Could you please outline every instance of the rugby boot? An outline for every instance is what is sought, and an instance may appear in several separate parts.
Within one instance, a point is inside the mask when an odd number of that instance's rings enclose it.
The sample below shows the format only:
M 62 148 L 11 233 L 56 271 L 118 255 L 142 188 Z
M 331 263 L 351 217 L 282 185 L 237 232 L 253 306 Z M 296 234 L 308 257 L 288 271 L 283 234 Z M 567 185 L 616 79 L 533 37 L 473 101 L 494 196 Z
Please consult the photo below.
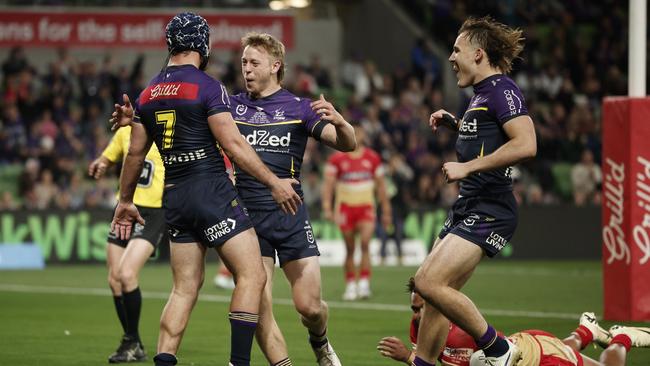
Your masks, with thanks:
M 593 342 L 603 348 L 607 348 L 611 340 L 611 336 L 609 332 L 601 327 L 598 323 L 595 314 L 592 312 L 584 312 L 580 317 L 579 324 L 585 327 L 591 331 L 593 338 Z
M 135 339 L 130 338 L 128 335 L 124 335 L 118 348 L 113 354 L 109 356 L 108 363 L 117 363 L 138 362 L 145 361 L 147 357 L 143 347 L 140 341 Z
M 621 334 L 627 335 L 630 338 L 632 347 L 650 347 L 650 328 L 642 327 L 636 327 L 615 325 L 610 328 L 609 332 L 614 336 Z

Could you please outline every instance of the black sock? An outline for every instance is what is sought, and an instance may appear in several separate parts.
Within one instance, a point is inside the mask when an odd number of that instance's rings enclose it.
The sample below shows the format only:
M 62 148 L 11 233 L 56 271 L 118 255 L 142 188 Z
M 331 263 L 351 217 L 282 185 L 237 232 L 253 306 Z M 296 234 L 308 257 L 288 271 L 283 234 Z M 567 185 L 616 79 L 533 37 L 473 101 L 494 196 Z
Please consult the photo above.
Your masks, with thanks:
M 231 325 L 231 349 L 230 362 L 235 366 L 250 366 L 250 357 L 253 340 L 260 315 L 251 313 L 234 311 L 229 314 L 229 318 Z
M 325 345 L 328 341 L 327 336 L 327 329 L 325 329 L 321 335 L 319 335 L 315 334 L 310 331 L 309 332 L 309 341 L 312 347 L 316 349 L 320 348 Z
M 289 357 L 286 358 L 276 363 L 271 365 L 272 366 L 292 366 L 292 363 Z
M 132 291 L 123 293 L 123 299 L 125 310 L 126 310 L 127 326 L 126 334 L 130 337 L 136 340 L 140 341 L 138 329 L 142 303 L 142 299 L 141 294 L 139 287 Z
M 167 353 L 160 353 L 155 356 L 153 360 L 154 360 L 155 366 L 174 366 L 177 364 L 177 360 L 175 356 L 171 354 Z
M 125 308 L 123 303 L 123 299 L 122 296 L 113 296 L 114 304 L 116 312 L 124 332 L 125 334 L 127 331 L 127 321 Z

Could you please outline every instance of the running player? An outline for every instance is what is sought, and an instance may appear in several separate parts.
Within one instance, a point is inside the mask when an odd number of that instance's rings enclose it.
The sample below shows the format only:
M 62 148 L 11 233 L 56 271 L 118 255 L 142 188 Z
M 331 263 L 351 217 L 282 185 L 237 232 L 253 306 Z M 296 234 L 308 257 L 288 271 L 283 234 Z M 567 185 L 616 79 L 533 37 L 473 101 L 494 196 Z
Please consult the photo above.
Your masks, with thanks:
M 141 292 L 138 283 L 139 273 L 146 262 L 153 254 L 158 245 L 168 243 L 167 232 L 162 205 L 164 170 L 160 155 L 156 146 L 152 146 L 146 155 L 143 168 L 135 190 L 134 201 L 146 222 L 144 226 L 137 223 L 132 230 L 130 240 L 121 240 L 113 230 L 108 235 L 106 250 L 109 286 L 113 295 L 115 309 L 124 332 L 120 345 L 114 353 L 109 356 L 109 363 L 119 363 L 146 360 L 146 354 L 140 338 L 138 328 L 142 304 Z M 88 174 L 96 179 L 100 179 L 109 168 L 122 160 L 128 154 L 131 126 L 117 131 L 101 155 L 89 165 Z
M 381 218 L 383 227 L 387 230 L 392 223 L 392 216 L 390 202 L 387 194 L 383 167 L 380 156 L 374 151 L 364 145 L 365 135 L 363 128 L 359 125 L 355 125 L 354 129 L 357 140 L 357 149 L 348 153 L 339 152 L 331 155 L 325 169 L 325 177 L 322 190 L 322 207 L 325 218 L 337 223 L 343 235 L 346 248 L 346 256 L 344 265 L 346 288 L 342 298 L 348 301 L 360 298 L 365 299 L 371 296 L 370 282 L 371 268 L 369 245 L 375 231 L 376 213 L 374 197 L 376 193 L 380 203 L 382 211 Z M 361 255 L 358 284 L 355 269 L 354 257 L 357 235 L 360 239 Z M 334 208 L 332 208 L 333 194 L 336 188 Z
M 209 26 L 205 19 L 193 13 L 182 13 L 175 16 L 166 27 L 166 36 L 170 57 L 166 66 L 150 83 L 140 95 L 133 109 L 126 95 L 122 106 L 117 105 L 112 120 L 115 125 L 132 124 L 131 143 L 121 177 L 121 192 L 112 227 L 123 238 L 128 238 L 133 221 L 144 222 L 131 200 L 145 154 L 154 140 L 162 156 L 166 172 L 163 205 L 171 237 L 170 247 L 174 286 L 161 318 L 158 352 L 153 361 L 160 366 L 177 364 L 176 354 L 204 277 L 204 261 L 207 248 L 215 248 L 234 275 L 236 282 L 230 305 L 231 342 L 230 365 L 250 365 L 250 352 L 258 318 L 259 304 L 267 277 L 262 266 L 258 241 L 249 218 L 225 170 L 223 159 L 215 142 L 215 138 L 233 162 L 253 175 L 269 188 L 273 199 L 285 210 L 294 214 L 300 206 L 300 198 L 292 188 L 295 180 L 278 178 L 259 159 L 253 150 L 240 135 L 230 113 L 228 96 L 223 85 L 203 72 L 209 57 Z
M 500 251 L 512 237 L 517 224 L 517 206 L 512 192 L 511 165 L 536 156 L 536 138 L 533 123 L 528 114 L 523 96 L 515 83 L 506 75 L 511 69 L 512 62 L 523 49 L 522 31 L 498 23 L 489 17 L 478 19 L 470 18 L 463 23 L 449 59 L 456 74 L 459 88 L 472 87 L 474 94 L 462 119 L 458 122 L 444 110 L 438 110 L 431 115 L 430 124 L 434 130 L 444 122 L 459 132 L 456 146 L 458 162 L 447 162 L 441 168 L 448 182 L 460 181 L 460 193 L 431 252 L 420 267 L 415 277 L 416 288 L 426 303 L 418 338 L 423 347 L 418 347 L 415 364 L 419 366 L 433 365 L 444 344 L 448 327 L 448 319 L 472 336 L 487 357 L 486 364 L 494 366 L 510 366 L 517 347 L 503 337 L 498 336 L 494 328 L 487 323 L 472 301 L 459 291 L 470 277 L 478 264 L 485 255 L 492 257 Z
M 267 34 L 251 33 L 242 39 L 242 73 L 245 80 L 246 92 L 231 97 L 232 113 L 240 132 L 255 150 L 265 164 L 277 175 L 284 178 L 299 179 L 305 147 L 310 136 L 338 150 L 349 151 L 355 148 L 355 140 L 353 128 L 322 95 L 315 101 L 297 97 L 281 86 L 285 69 L 284 59 L 285 47 L 279 40 Z M 272 314 L 272 280 L 276 255 L 283 271 L 291 286 L 294 304 L 303 324 L 308 330 L 310 343 L 320 366 L 341 364 L 327 337 L 328 307 L 321 297 L 321 283 L 318 248 L 312 230 L 306 207 L 302 205 L 295 216 L 277 210 L 271 191 L 249 174 L 240 171 L 237 162 L 233 165 L 237 190 L 246 206 L 259 238 L 262 257 L 268 280 L 262 299 L 257 336 L 258 343 L 271 365 L 291 365 L 285 340 Z M 296 189 L 302 197 L 301 185 L 296 185 Z
M 626 355 L 631 346 L 638 347 L 650 347 L 650 329 L 646 328 L 613 326 L 609 332 L 600 327 L 593 312 L 586 312 L 581 315 L 579 327 L 562 341 L 551 334 L 540 330 L 528 330 L 516 333 L 508 337 L 519 347 L 515 362 L 516 366 L 621 366 L 625 364 Z M 483 365 L 485 356 L 471 336 L 451 322 L 443 350 L 438 359 L 442 365 L 457 366 Z M 381 355 L 414 366 L 415 353 L 420 316 L 424 301 L 415 291 L 413 279 L 407 284 L 410 291 L 413 314 L 410 327 L 410 338 L 413 350 L 409 350 L 397 337 L 386 337 L 381 340 L 377 347 Z M 585 348 L 593 341 L 605 349 L 598 362 L 580 353 Z

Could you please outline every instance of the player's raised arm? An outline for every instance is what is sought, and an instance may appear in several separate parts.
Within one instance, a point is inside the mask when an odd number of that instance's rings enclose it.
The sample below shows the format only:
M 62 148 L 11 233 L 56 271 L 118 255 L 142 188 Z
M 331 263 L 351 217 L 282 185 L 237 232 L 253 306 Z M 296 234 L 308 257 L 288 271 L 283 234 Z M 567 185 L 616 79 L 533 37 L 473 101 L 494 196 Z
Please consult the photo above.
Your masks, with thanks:
M 125 240 L 129 239 L 133 222 L 134 221 L 144 225 L 145 223 L 133 202 L 133 198 L 139 177 L 141 173 L 145 157 L 151 146 L 153 141 L 147 133 L 143 125 L 139 123 L 133 123 L 132 126 L 130 143 L 128 152 L 124 160 L 122 171 L 120 178 L 120 193 L 119 202 L 116 208 L 113 220 L 111 224 L 111 228 L 114 232 L 118 233 L 121 239 Z
M 270 188 L 274 199 L 279 204 L 283 211 L 295 214 L 301 202 L 300 196 L 295 191 L 291 185 L 300 183 L 294 179 L 281 179 L 271 172 L 267 166 L 262 162 L 254 150 L 243 138 L 235 124 L 230 113 L 223 112 L 212 115 L 208 118 L 208 123 L 213 134 L 230 159 L 238 166 L 251 175 Z
M 357 144 L 353 128 L 334 107 L 333 105 L 324 98 L 322 93 L 319 99 L 314 101 L 310 105 L 312 110 L 320 116 L 322 120 L 330 122 L 323 128 L 320 137 L 321 141 L 327 145 L 339 151 L 348 152 L 356 149 Z

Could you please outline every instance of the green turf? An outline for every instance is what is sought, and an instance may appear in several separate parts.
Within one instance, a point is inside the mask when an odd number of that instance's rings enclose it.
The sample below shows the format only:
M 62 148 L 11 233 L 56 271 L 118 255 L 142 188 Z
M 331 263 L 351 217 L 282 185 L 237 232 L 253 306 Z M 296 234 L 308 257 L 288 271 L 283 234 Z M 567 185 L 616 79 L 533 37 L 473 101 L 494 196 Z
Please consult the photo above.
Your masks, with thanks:
M 107 357 L 116 347 L 121 334 L 105 280 L 106 275 L 104 266 L 52 266 L 43 271 L 0 272 L 0 365 L 104 365 Z M 597 262 L 486 262 L 481 264 L 464 290 L 487 315 L 488 320 L 506 333 L 532 328 L 540 328 L 562 336 L 575 329 L 578 315 L 587 309 L 602 314 L 601 273 Z M 415 271 L 412 267 L 377 267 L 373 273 L 373 300 L 354 304 L 362 305 L 384 304 L 383 310 L 362 308 L 354 309 L 339 300 L 343 287 L 341 270 L 337 268 L 323 268 L 323 297 L 331 303 L 330 337 L 345 366 L 378 365 L 399 365 L 393 361 L 382 358 L 375 350 L 376 343 L 382 336 L 393 335 L 408 341 L 409 312 L 404 284 Z M 229 331 L 226 299 L 229 293 L 212 287 L 210 274 L 202 291 L 203 296 L 196 306 L 179 353 L 180 365 L 226 365 L 229 348 Z M 152 357 L 158 331 L 158 320 L 170 287 L 171 274 L 167 265 L 148 265 L 141 274 L 141 287 L 145 293 L 141 332 L 148 353 Z M 292 307 L 285 304 L 290 297 L 287 284 L 280 272 L 276 272 L 275 293 L 280 302 L 275 307 L 276 316 L 288 342 L 291 357 L 296 365 L 315 364 L 306 340 L 306 335 Z M 650 349 L 632 349 L 627 365 L 650 365 Z M 258 349 L 253 354 L 253 365 L 267 365 Z M 585 353 L 596 358 L 599 351 L 590 347 Z M 216 265 L 210 265 L 208 271 L 213 272 Z M 602 322 L 606 328 L 612 323 Z

